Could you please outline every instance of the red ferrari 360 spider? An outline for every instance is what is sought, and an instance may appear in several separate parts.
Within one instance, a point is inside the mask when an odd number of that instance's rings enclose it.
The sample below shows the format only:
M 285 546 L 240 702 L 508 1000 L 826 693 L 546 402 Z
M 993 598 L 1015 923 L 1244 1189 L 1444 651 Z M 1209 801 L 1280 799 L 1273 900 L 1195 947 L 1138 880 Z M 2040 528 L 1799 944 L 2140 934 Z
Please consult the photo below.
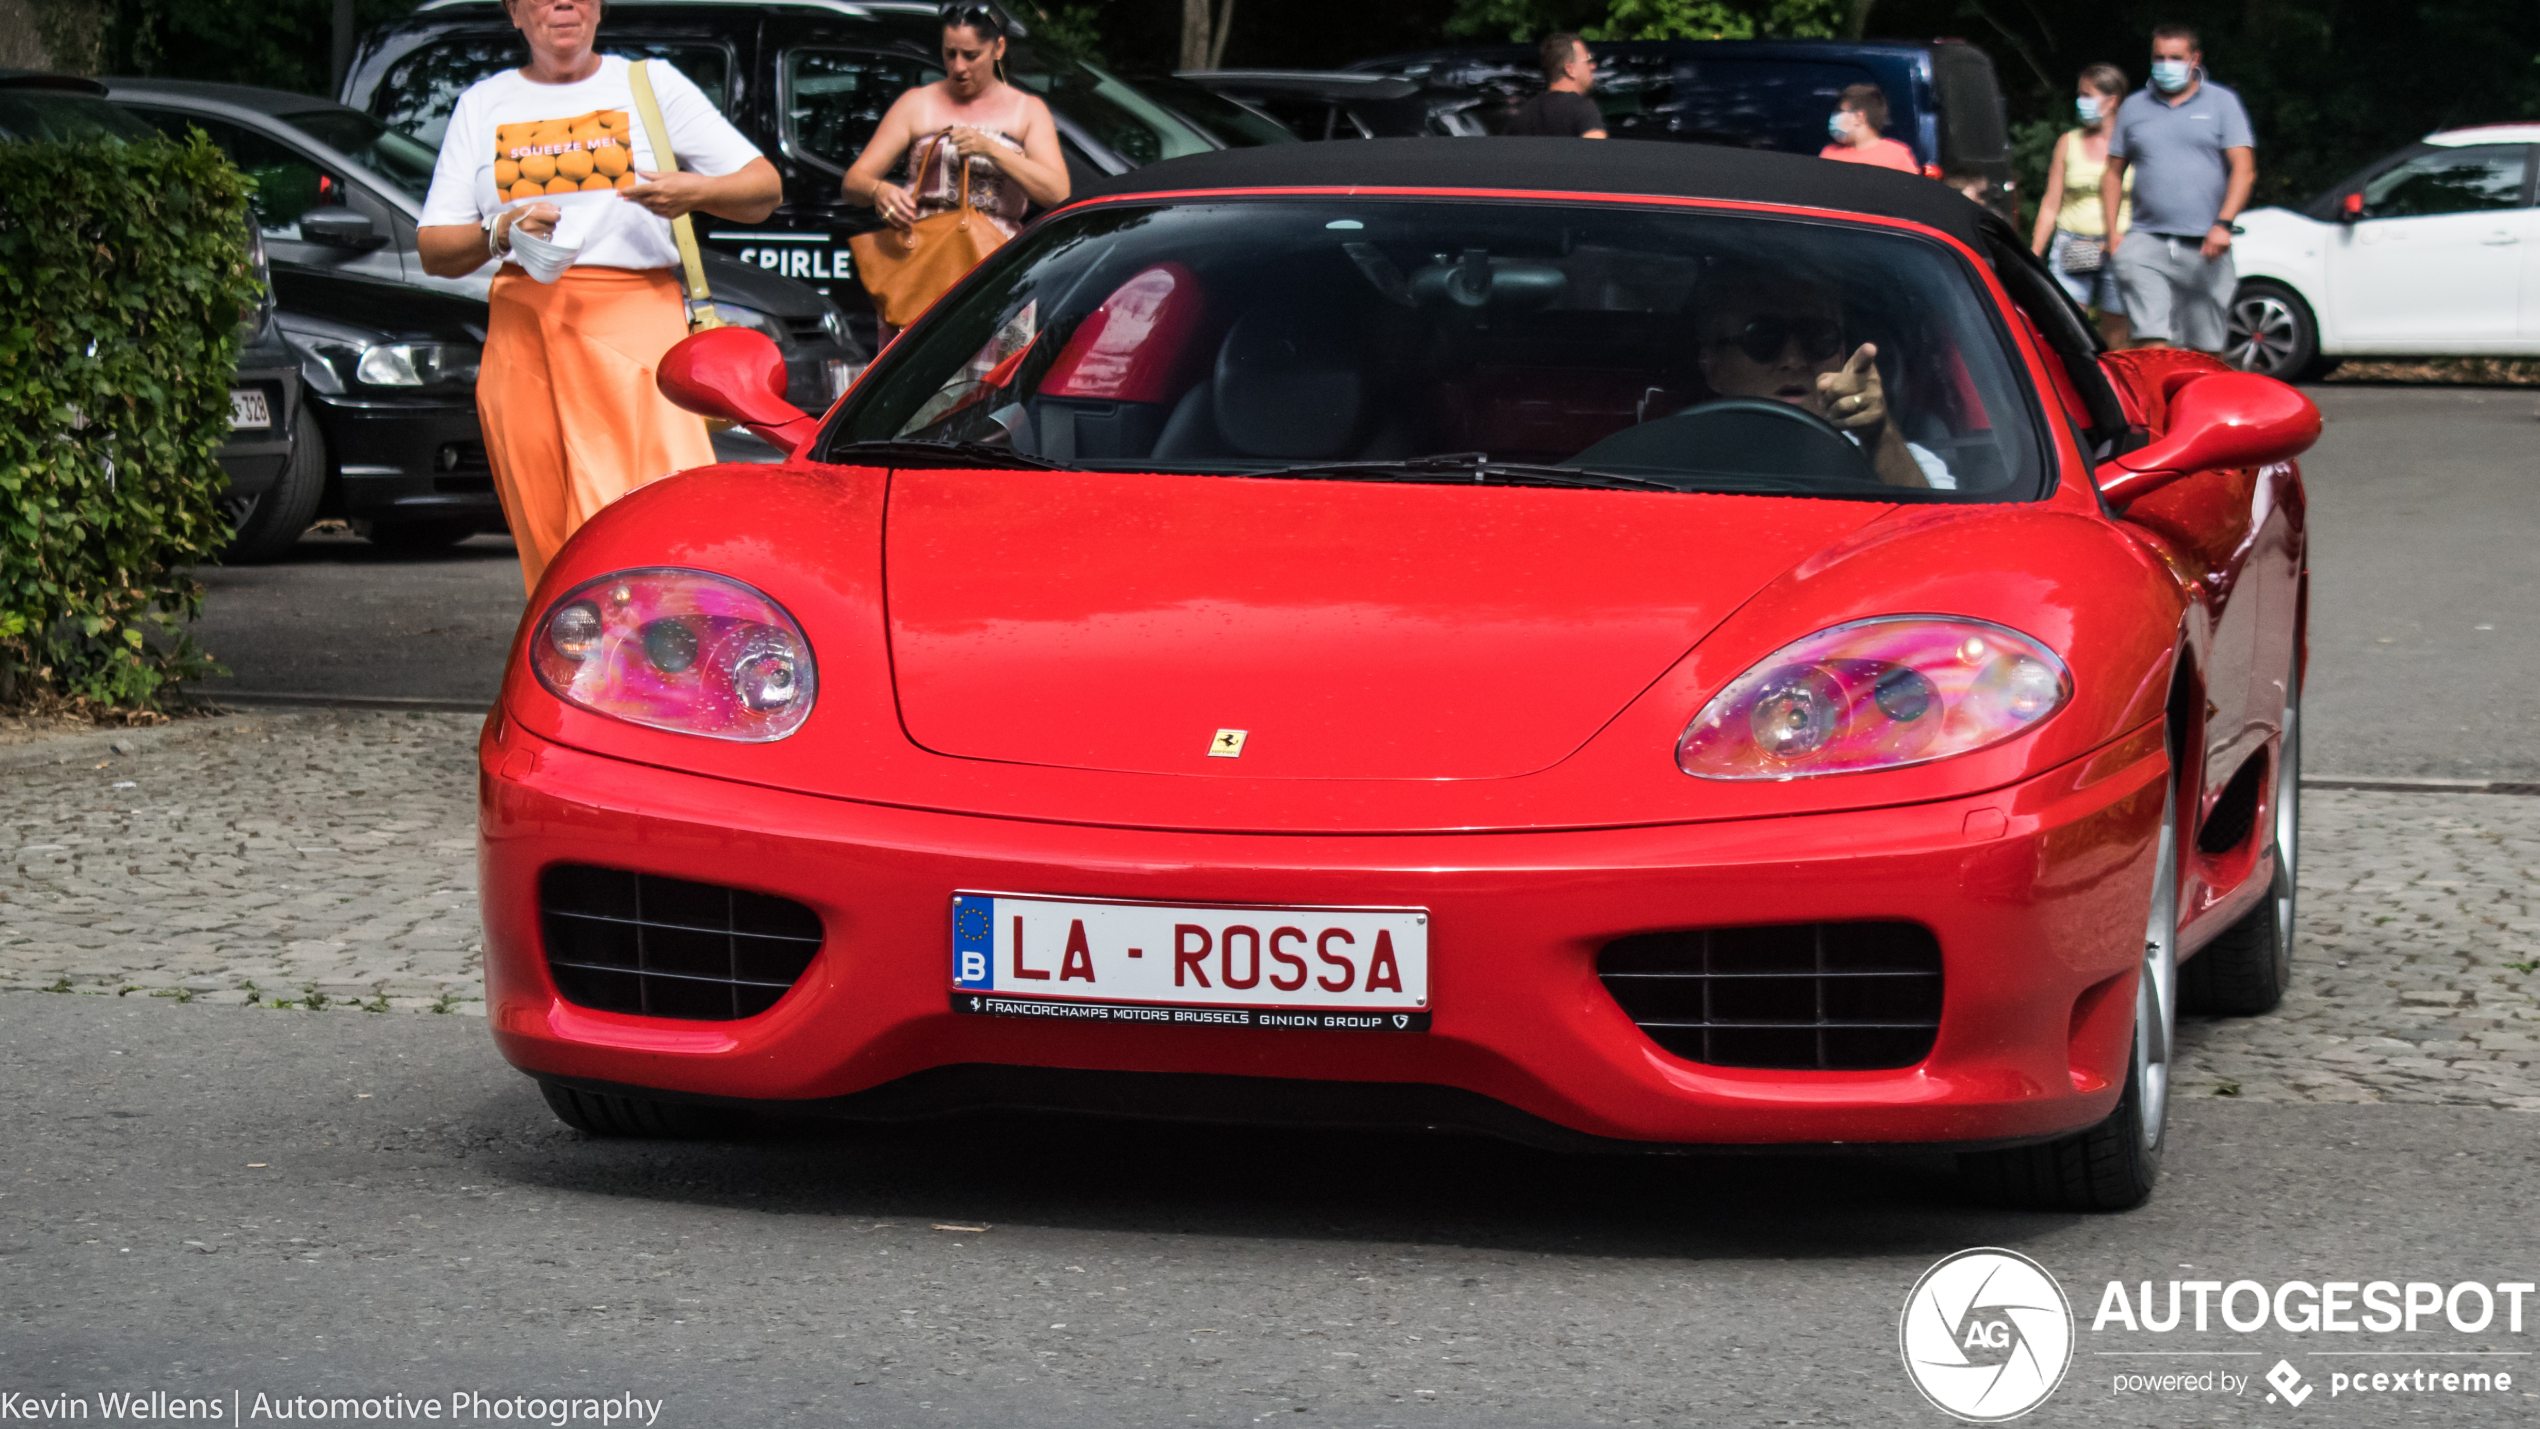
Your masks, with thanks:
M 2265 1011 L 2289 975 L 2306 571 L 2300 453 L 2320 420 L 2293 389 L 2186 352 L 2105 353 L 2016 234 L 1942 185 L 1855 166 L 1725 149 L 1505 139 L 1262 148 L 1160 163 L 1041 218 L 899 338 L 825 418 L 784 407 L 781 363 L 763 337 L 727 328 L 674 349 L 660 382 L 684 406 L 747 423 L 790 453 L 782 466 L 713 466 L 649 484 L 585 526 L 544 575 L 481 744 L 483 898 L 492 1029 L 565 1120 L 592 1133 L 659 1134 L 736 1103 L 884 1118 L 985 1106 L 1305 1123 L 1457 1126 L 1582 1148 L 1868 1144 L 1955 1150 L 1978 1183 L 2030 1205 L 2133 1206 L 2158 1173 L 2177 1010 Z

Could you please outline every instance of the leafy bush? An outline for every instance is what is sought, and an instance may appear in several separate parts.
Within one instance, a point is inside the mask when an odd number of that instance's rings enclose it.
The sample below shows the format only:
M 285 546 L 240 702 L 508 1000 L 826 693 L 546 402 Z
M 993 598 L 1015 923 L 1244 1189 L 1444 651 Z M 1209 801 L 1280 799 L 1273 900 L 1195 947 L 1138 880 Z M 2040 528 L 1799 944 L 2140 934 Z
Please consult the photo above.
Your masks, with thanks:
M 200 611 L 202 588 L 189 574 L 228 534 L 217 503 L 227 479 L 214 454 L 229 432 L 228 384 L 235 365 L 239 318 L 258 298 L 245 246 L 246 180 L 198 133 L 189 142 L 0 143 L 0 408 L 10 419 L 0 430 L 0 681 L 11 672 L 57 694 L 122 706 L 156 707 L 174 682 L 210 668 L 181 626 Z

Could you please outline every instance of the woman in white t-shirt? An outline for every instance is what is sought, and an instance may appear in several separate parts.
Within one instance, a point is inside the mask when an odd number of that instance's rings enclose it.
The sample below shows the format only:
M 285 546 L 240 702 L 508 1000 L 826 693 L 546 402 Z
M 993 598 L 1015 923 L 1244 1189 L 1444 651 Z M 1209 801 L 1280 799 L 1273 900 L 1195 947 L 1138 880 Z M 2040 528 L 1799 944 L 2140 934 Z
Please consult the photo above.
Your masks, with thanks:
M 531 591 L 556 551 L 581 523 L 637 485 L 714 459 L 703 423 L 658 395 L 654 367 L 688 329 L 671 219 L 699 210 L 743 224 L 762 221 L 782 196 L 778 173 L 689 80 L 658 59 L 645 65 L 679 170 L 663 171 L 634 99 L 628 60 L 594 52 L 601 0 L 505 0 L 507 14 L 529 44 L 529 64 L 482 80 L 462 95 L 452 116 L 423 210 L 418 239 L 425 271 L 454 278 L 506 259 L 495 280 L 476 398 L 495 481 Z M 541 246 L 543 282 L 518 263 L 513 244 L 523 234 Z

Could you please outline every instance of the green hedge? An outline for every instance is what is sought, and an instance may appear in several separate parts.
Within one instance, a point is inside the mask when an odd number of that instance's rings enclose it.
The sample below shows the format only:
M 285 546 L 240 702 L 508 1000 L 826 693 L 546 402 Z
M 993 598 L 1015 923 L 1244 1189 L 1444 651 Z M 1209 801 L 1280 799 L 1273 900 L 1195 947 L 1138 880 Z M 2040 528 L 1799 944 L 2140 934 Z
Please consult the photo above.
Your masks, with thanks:
M 172 683 L 210 668 L 182 626 L 200 611 L 202 588 L 189 569 L 215 552 L 228 531 L 218 504 L 226 478 L 214 455 L 229 433 L 228 387 L 235 367 L 239 317 L 259 299 L 245 246 L 247 181 L 198 133 L 189 144 L 104 141 L 75 145 L 0 143 L 0 409 L 8 419 L 0 428 L 0 681 L 118 705 L 154 707 L 175 694 Z

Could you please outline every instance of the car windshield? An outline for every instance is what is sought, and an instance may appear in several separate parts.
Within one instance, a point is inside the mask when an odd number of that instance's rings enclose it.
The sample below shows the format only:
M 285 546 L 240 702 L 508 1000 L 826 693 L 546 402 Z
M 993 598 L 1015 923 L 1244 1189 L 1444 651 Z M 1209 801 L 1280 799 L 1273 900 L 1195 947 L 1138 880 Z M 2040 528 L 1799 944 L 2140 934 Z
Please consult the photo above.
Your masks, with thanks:
M 34 142 L 71 143 L 107 138 L 131 140 L 149 137 L 157 132 L 105 99 L 88 94 L 31 87 L 0 88 L 0 136 Z
M 1379 198 L 1259 198 L 1095 206 L 1046 222 L 1016 240 L 882 357 L 839 413 L 825 439 L 829 460 L 855 461 L 854 443 L 879 443 L 870 459 L 954 461 L 1368 480 L 1488 481 L 1962 501 L 2032 500 L 2044 487 L 2043 447 L 2003 332 L 1966 263 L 1936 241 L 1865 225 L 1679 209 Z
M 1018 45 L 1010 53 L 1009 77 L 1015 85 L 1041 97 L 1059 115 L 1075 123 L 1132 167 L 1142 167 L 1165 159 L 1212 151 L 1216 147 L 1189 125 L 1134 88 L 1092 64 Z
M 1299 137 L 1280 122 L 1256 110 L 1192 82 L 1168 76 L 1141 76 L 1136 82 L 1140 90 L 1173 109 L 1176 115 L 1206 130 L 1215 140 L 1229 148 L 1295 142 Z
M 283 122 L 340 152 L 420 203 L 426 197 L 437 155 L 434 150 L 399 133 L 359 110 L 331 108 L 282 116 Z
M 522 66 L 529 56 L 516 32 L 455 34 L 420 46 L 393 62 L 367 102 L 369 110 L 390 128 L 436 151 L 460 96 L 474 84 L 502 70 Z M 664 60 L 693 82 L 718 109 L 727 109 L 732 59 L 724 46 L 708 41 L 658 40 L 603 34 L 597 47 L 604 55 Z

